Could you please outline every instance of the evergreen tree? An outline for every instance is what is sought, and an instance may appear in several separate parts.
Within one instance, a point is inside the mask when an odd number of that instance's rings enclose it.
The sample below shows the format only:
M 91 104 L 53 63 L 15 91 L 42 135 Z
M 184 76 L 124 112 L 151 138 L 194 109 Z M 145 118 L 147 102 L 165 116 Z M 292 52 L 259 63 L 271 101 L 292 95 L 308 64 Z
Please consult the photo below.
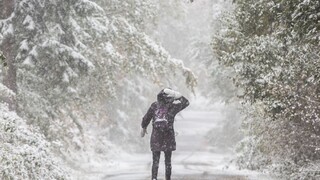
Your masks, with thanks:
M 320 173 L 316 168 L 320 158 L 319 145 L 320 141 L 319 137 L 320 129 L 319 123 L 320 111 L 319 106 L 320 98 L 320 80 L 319 76 L 320 70 L 319 52 L 320 40 L 319 12 L 320 6 L 319 1 L 267 1 L 239 0 L 235 1 L 236 7 L 235 12 L 224 17 L 225 27 L 215 36 L 213 44 L 215 51 L 223 65 L 234 69 L 235 75 L 233 76 L 234 82 L 244 93 L 239 94 L 246 108 L 246 118 L 243 124 L 247 137 L 241 145 L 242 155 L 239 159 L 240 166 L 255 169 L 271 169 L 279 175 L 287 179 L 308 179 L 318 177 Z
M 140 87 L 149 86 L 158 87 L 167 84 L 167 79 L 179 73 L 180 78 L 185 77 L 187 86 L 192 89 L 196 81 L 194 74 L 179 60 L 173 59 L 166 50 L 151 39 L 145 32 L 148 24 L 154 21 L 154 9 L 156 1 L 115 1 L 71 0 L 17 0 L 11 2 L 12 12 L 0 19 L 0 47 L 8 58 L 8 68 L 13 76 L 8 76 L 5 71 L 1 71 L 1 79 L 11 78 L 12 86 L 4 84 L 16 93 L 16 102 L 18 115 L 33 125 L 40 128 L 40 132 L 50 141 L 62 145 L 54 148 L 67 159 L 71 161 L 82 156 L 71 156 L 72 152 L 89 151 L 97 152 L 95 144 L 106 144 L 104 139 L 97 136 L 110 137 L 112 133 L 121 136 L 131 131 L 132 127 L 123 125 L 129 116 L 133 119 L 138 119 L 143 115 L 138 113 L 145 107 L 140 107 L 134 112 L 128 112 L 127 108 L 141 102 L 146 103 L 147 99 L 139 98 L 136 102 L 132 97 L 144 95 L 153 92 L 149 89 L 148 93 Z M 91 126 L 97 126 L 104 134 L 97 133 L 93 134 Z M 91 139 L 103 139 L 95 142 Z M 126 112 L 124 117 L 122 112 Z
M 50 143 L 46 141 L 43 135 L 42 135 L 36 130 L 26 124 L 26 121 L 17 116 L 15 112 L 9 110 L 7 104 L 4 100 L 11 99 L 15 99 L 15 93 L 0 82 L 0 138 L 0 178 L 5 180 L 14 179 L 66 179 L 70 177 L 57 161 L 57 158 L 51 153 Z M 5 58 L 0 51 L 0 58 L 1 62 L 5 62 Z

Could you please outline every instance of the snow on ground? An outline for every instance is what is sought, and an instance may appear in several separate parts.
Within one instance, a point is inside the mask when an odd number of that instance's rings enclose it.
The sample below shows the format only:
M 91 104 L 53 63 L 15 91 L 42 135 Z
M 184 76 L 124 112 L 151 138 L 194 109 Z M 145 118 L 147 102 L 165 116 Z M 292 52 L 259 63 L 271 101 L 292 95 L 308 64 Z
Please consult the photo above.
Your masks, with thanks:
M 223 114 L 221 111 L 221 106 L 217 105 L 212 111 L 198 111 L 191 108 L 186 110 L 176 117 L 175 128 L 176 132 L 177 150 L 173 153 L 172 160 L 173 169 L 172 172 L 172 179 L 179 180 L 212 180 L 217 179 L 222 180 L 224 179 L 229 180 L 266 180 L 272 179 L 266 175 L 262 175 L 256 172 L 238 170 L 231 162 L 235 155 L 229 152 L 221 153 L 216 153 L 211 150 L 217 147 L 211 147 L 207 142 L 206 133 L 213 128 L 219 128 L 219 122 L 224 119 Z M 114 156 L 110 162 L 113 166 L 108 166 L 102 171 L 94 175 L 89 179 L 114 180 L 146 180 L 150 179 L 152 158 L 150 151 L 146 153 L 126 154 L 124 153 Z M 159 180 L 164 180 L 164 157 L 162 153 L 160 162 L 159 173 Z M 146 138 L 150 138 L 150 134 Z

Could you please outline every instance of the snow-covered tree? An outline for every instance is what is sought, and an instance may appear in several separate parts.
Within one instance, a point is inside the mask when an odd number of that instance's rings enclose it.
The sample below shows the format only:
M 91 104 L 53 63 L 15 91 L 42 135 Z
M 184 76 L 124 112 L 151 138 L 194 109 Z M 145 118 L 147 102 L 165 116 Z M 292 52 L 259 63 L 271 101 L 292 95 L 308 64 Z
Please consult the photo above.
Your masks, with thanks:
M 14 179 L 62 179 L 67 179 L 70 177 L 59 163 L 56 158 L 52 153 L 49 141 L 48 143 L 42 134 L 41 134 L 31 126 L 27 125 L 25 120 L 17 116 L 15 112 L 9 110 L 8 105 L 4 100 L 9 99 L 14 99 L 16 94 L 1 83 L 0 84 L 0 155 L 1 153 L 0 162 L 0 178 L 5 180 Z M 0 58 L 3 63 L 6 60 L 0 51 Z
M 246 108 L 246 118 L 243 124 L 247 137 L 240 146 L 243 154 L 239 159 L 240 166 L 254 169 L 270 169 L 287 179 L 308 179 L 318 177 L 320 173 L 315 169 L 320 159 L 319 145 L 320 141 L 319 135 L 320 131 L 319 122 L 320 113 L 319 104 L 320 100 L 319 53 L 320 39 L 319 13 L 320 3 L 316 1 L 269 1 L 237 0 L 235 12 L 224 17 L 225 25 L 213 40 L 214 49 L 221 63 L 225 66 L 232 67 L 235 73 L 233 77 L 235 83 L 242 92 L 240 96 Z
M 0 162 L 0 178 L 5 180 L 14 179 L 24 179 L 28 180 L 41 179 L 68 179 L 69 176 L 65 169 L 61 165 L 62 163 L 57 161 L 57 159 L 52 152 L 50 147 L 50 143 L 46 141 L 44 136 L 26 124 L 26 121 L 17 116 L 15 112 L 9 110 L 6 104 L 0 102 L 0 129 L 1 127 L 0 135 L 0 155 L 1 153 Z M 9 92 L 13 94 L 13 92 L 1 84 L 0 85 L 1 98 L 3 95 L 4 91 Z
M 148 99 L 137 96 L 151 94 L 151 89 L 147 93 L 143 87 L 148 86 L 159 87 L 168 84 L 167 80 L 174 76 L 185 77 L 186 85 L 192 89 L 195 85 L 196 79 L 193 73 L 179 60 L 172 58 L 166 50 L 155 42 L 145 33 L 147 24 L 154 22 L 154 13 L 153 9 L 156 1 L 121 1 L 77 0 L 17 0 L 11 2 L 12 12 L 0 19 L 0 45 L 8 59 L 9 70 L 12 63 L 13 86 L 7 86 L 17 94 L 17 113 L 29 123 L 38 127 L 48 140 L 62 143 L 62 147 L 56 148 L 63 153 L 81 150 L 85 151 L 96 146 L 87 145 L 92 143 L 93 136 L 89 135 L 92 127 L 96 125 L 103 133 L 94 135 L 109 138 L 112 134 L 116 134 L 120 137 L 127 133 L 133 133 L 133 128 L 124 121 L 129 118 L 138 120 L 130 122 L 138 124 L 142 115 L 143 107 L 137 107 L 136 111 L 132 112 L 127 109 L 137 103 L 147 103 Z M 10 76 L 1 72 L 3 79 Z M 65 158 L 75 157 L 67 154 Z M 136 101 L 131 97 L 136 97 Z

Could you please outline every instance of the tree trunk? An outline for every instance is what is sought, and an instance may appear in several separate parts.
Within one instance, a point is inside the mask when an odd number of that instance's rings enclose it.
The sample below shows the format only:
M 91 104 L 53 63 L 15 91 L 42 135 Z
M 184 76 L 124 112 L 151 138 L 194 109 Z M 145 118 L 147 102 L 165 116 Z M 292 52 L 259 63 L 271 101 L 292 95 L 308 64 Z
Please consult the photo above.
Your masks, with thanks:
M 15 51 L 14 46 L 15 42 L 14 37 L 13 35 L 10 35 L 6 37 L 5 38 L 1 45 L 1 49 L 3 53 L 6 58 L 7 66 L 5 73 L 4 71 L 3 84 L 6 86 L 14 92 L 17 93 L 17 89 L 16 74 L 17 69 L 15 65 Z M 1 19 L 5 19 L 9 17 L 13 13 L 15 1 L 13 0 L 1 0 L 0 5 L 0 17 Z M 10 98 L 6 100 L 9 105 L 10 110 L 16 110 L 16 101 L 14 98 Z
M 12 13 L 14 9 L 14 2 L 16 1 L 12 0 L 1 0 L 0 5 L 0 17 L 1 19 L 5 19 L 9 17 Z

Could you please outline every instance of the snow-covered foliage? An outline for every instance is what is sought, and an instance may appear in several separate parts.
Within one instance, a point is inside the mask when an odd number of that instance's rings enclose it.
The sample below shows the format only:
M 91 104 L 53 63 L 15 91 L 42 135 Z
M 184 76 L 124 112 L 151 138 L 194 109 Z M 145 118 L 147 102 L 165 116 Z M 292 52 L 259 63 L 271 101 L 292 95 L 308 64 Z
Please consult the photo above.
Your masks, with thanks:
M 168 84 L 168 79 L 174 77 L 185 78 L 185 85 L 191 89 L 196 85 L 196 78 L 192 71 L 185 67 L 182 61 L 172 58 L 166 50 L 145 33 L 147 24 L 155 23 L 155 11 L 158 1 L 146 0 L 105 1 L 101 0 L 16 0 L 13 11 L 6 19 L 0 19 L 0 47 L 4 46 L 10 42 L 10 59 L 16 67 L 17 83 L 17 113 L 31 124 L 38 127 L 48 140 L 54 142 L 55 148 L 71 162 L 73 156 L 69 156 L 68 153 L 84 151 L 97 152 L 102 150 L 96 147 L 97 142 L 88 141 L 94 137 L 89 133 L 91 128 L 97 128 L 96 138 L 103 144 L 106 139 L 113 140 L 121 145 L 126 144 L 126 137 L 133 136 L 136 129 L 132 124 L 139 124 L 144 106 L 138 107 L 133 111 L 128 109 L 138 104 L 148 104 L 151 94 L 155 96 L 154 90 Z M 117 139 L 112 137 L 122 137 Z
M 64 168 L 57 162 L 57 158 L 51 153 L 50 143 L 45 140 L 44 136 L 33 128 L 26 124 L 26 121 L 17 116 L 15 112 L 9 110 L 7 106 L 3 101 L 3 99 L 10 98 L 15 98 L 15 93 L 13 92 L 1 83 L 0 84 L 0 155 L 1 153 L 0 162 L 0 179 L 27 179 L 66 179 L 69 177 Z M 0 52 L 0 56 L 4 61 L 4 57 Z
M 320 176 L 320 172 L 314 168 L 319 163 L 320 157 L 319 145 L 320 141 L 320 117 L 320 76 L 320 55 L 319 51 L 320 45 L 320 34 L 319 17 L 320 2 L 303 0 L 295 1 L 269 1 L 239 0 L 235 1 L 236 7 L 235 12 L 225 16 L 222 21 L 224 25 L 216 35 L 213 42 L 214 51 L 218 56 L 222 65 L 233 68 L 235 74 L 232 77 L 236 86 L 242 91 L 238 95 L 243 101 L 246 116 L 243 125 L 247 137 L 240 146 L 241 155 L 238 160 L 240 167 L 263 170 L 271 170 L 286 179 L 308 179 Z
M 68 179 L 68 175 L 65 168 L 64 168 L 57 162 L 57 158 L 51 153 L 50 143 L 46 141 L 43 135 L 28 126 L 25 121 L 16 115 L 13 111 L 9 111 L 5 104 L 0 103 L 0 151 L 1 156 L 0 159 L 0 179 L 24 179 L 28 180 L 41 179 Z

